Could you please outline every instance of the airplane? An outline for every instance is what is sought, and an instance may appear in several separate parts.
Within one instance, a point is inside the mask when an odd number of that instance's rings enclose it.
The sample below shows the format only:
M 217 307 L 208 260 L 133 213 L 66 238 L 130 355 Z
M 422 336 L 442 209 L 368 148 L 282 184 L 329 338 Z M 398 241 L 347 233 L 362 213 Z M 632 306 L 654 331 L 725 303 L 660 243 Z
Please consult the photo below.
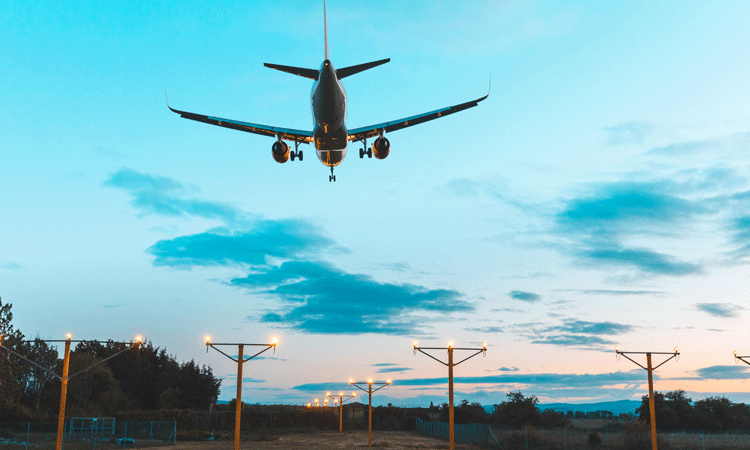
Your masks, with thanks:
M 233 129 L 277 138 L 272 147 L 272 156 L 277 163 L 286 163 L 289 159 L 303 161 L 303 151 L 298 148 L 300 144 L 314 143 L 318 159 L 332 171 L 328 182 L 335 181 L 334 168 L 344 160 L 349 141 L 362 142 L 363 147 L 358 150 L 361 160 L 366 154 L 368 158 L 385 159 L 390 153 L 390 143 L 383 134 L 419 124 L 452 114 L 475 106 L 489 96 L 489 92 L 484 96 L 475 100 L 396 120 L 349 130 L 346 125 L 347 99 L 341 79 L 389 62 L 390 58 L 342 68 L 336 70 L 329 58 L 326 4 L 324 0 L 324 52 L 325 58 L 318 70 L 274 64 L 264 63 L 266 67 L 314 80 L 311 97 L 313 121 L 313 131 L 308 131 L 263 125 L 181 111 L 173 108 L 166 101 L 169 109 L 184 118 Z M 376 137 L 371 148 L 367 148 L 367 139 Z M 296 147 L 292 152 L 285 141 L 292 141 Z

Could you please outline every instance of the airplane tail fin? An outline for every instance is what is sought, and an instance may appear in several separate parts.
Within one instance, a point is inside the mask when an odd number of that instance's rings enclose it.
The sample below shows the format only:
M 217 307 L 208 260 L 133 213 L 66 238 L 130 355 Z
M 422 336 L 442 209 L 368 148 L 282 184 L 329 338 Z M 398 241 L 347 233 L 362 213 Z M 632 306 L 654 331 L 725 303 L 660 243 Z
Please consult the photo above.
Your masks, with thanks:
M 324 0 L 324 34 L 325 56 L 325 60 L 329 60 L 328 38 L 327 35 L 327 18 L 326 5 L 326 1 Z
M 372 62 L 347 67 L 336 70 L 337 78 L 342 79 L 346 77 L 369 69 L 386 63 L 390 61 L 390 57 L 386 59 L 380 60 Z
M 310 69 L 274 64 L 264 63 L 264 66 L 270 68 L 278 70 L 296 75 L 315 80 L 319 79 L 318 78 L 319 71 L 314 69 Z

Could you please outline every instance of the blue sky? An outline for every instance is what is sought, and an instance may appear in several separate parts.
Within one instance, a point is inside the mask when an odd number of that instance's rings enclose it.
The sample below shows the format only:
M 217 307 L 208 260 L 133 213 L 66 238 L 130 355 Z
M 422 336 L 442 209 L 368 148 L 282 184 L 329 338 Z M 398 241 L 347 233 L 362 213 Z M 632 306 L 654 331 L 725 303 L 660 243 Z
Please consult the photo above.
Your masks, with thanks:
M 390 57 L 388 64 L 346 79 L 351 128 L 412 115 L 483 96 L 492 73 L 492 95 L 475 109 L 390 134 L 391 154 L 386 160 L 358 159 L 356 144 L 336 171 L 336 184 L 306 146 L 306 160 L 278 164 L 271 159 L 271 139 L 181 119 L 165 107 L 164 88 L 174 108 L 241 120 L 298 129 L 311 129 L 310 80 L 263 68 L 263 62 L 317 68 L 323 57 L 322 5 L 317 2 L 79 2 L 53 5 L 10 2 L 0 20 L 1 147 L 0 182 L 0 296 L 14 305 L 14 319 L 27 336 L 125 339 L 139 333 L 181 358 L 210 364 L 223 379 L 222 398 L 234 396 L 233 365 L 216 352 L 205 354 L 201 337 L 210 333 L 216 341 L 265 342 L 278 335 L 277 353 L 246 365 L 245 399 L 254 402 L 304 403 L 350 378 L 394 378 L 379 401 L 409 404 L 446 401 L 445 372 L 436 362 L 411 352 L 412 339 L 431 346 L 491 344 L 487 353 L 456 368 L 458 397 L 490 404 L 516 388 L 545 402 L 630 400 L 646 393 L 646 374 L 628 361 L 616 361 L 612 349 L 668 351 L 678 344 L 683 355 L 659 369 L 656 390 L 686 389 L 695 399 L 717 394 L 748 402 L 748 371 L 733 364 L 732 349 L 750 355 L 746 326 L 750 232 L 750 57 L 746 51 L 749 5 L 744 2 L 473 2 L 456 9 L 455 2 L 329 1 L 328 11 L 331 60 L 337 68 Z

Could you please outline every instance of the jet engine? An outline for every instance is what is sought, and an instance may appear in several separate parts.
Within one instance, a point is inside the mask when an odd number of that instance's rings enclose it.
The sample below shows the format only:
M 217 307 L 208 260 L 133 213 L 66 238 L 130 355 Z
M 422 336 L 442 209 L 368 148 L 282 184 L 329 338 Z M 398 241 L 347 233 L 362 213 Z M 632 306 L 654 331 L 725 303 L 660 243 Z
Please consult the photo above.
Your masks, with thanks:
M 390 147 L 389 141 L 384 137 L 378 137 L 374 142 L 372 147 L 374 156 L 378 159 L 385 159 L 389 155 Z
M 280 163 L 284 163 L 288 161 L 290 152 L 289 151 L 289 147 L 284 141 L 277 140 L 272 147 L 272 152 L 273 158 L 276 162 Z

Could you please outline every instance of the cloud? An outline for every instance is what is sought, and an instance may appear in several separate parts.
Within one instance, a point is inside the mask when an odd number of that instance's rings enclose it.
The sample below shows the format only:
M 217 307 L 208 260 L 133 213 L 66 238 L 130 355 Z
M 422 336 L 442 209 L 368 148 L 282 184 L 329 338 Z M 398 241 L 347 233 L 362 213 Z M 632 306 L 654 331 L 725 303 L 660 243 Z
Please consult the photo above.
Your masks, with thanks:
M 321 228 L 306 220 L 251 218 L 241 211 L 223 203 L 197 200 L 190 196 L 194 190 L 171 178 L 140 173 L 131 169 L 122 169 L 111 176 L 104 185 L 127 190 L 133 197 L 132 203 L 143 215 L 152 214 L 181 217 L 192 216 L 222 220 L 225 224 L 201 233 L 160 240 L 146 250 L 155 257 L 153 265 L 185 269 L 196 267 L 241 267 L 248 270 L 248 276 L 229 280 L 229 284 L 248 290 L 252 293 L 280 300 L 276 307 L 247 318 L 312 333 L 345 334 L 380 333 L 391 334 L 421 334 L 424 327 L 436 319 L 421 317 L 417 314 L 429 314 L 442 317 L 451 312 L 471 312 L 475 308 L 458 291 L 447 289 L 433 289 L 413 284 L 380 282 L 365 274 L 348 273 L 318 259 L 326 253 L 339 254 L 349 251 L 336 244 Z M 389 265 L 392 270 L 411 270 L 405 262 Z
M 20 264 L 10 261 L 4 261 L 0 262 L 0 269 L 13 270 L 18 270 L 22 268 Z
M 677 196 L 673 193 L 680 190 L 676 183 L 669 181 L 659 182 L 618 182 L 596 187 L 595 194 L 571 199 L 555 216 L 556 232 L 566 239 L 563 248 L 581 263 L 590 266 L 635 269 L 639 274 L 681 276 L 702 273 L 702 265 L 683 261 L 674 256 L 649 248 L 622 244 L 626 240 L 631 242 L 640 238 L 661 237 L 678 234 L 680 224 L 687 223 L 707 209 L 697 203 Z
M 515 290 L 508 293 L 507 295 L 515 300 L 519 300 L 527 302 L 536 302 L 542 299 L 538 294 L 516 290 Z
M 140 211 L 141 216 L 153 214 L 157 215 L 177 217 L 195 216 L 210 219 L 220 219 L 228 223 L 235 222 L 241 215 L 240 211 L 225 203 L 185 198 L 192 191 L 183 184 L 171 178 L 149 174 L 144 174 L 131 169 L 124 168 L 111 175 L 109 179 L 104 182 L 104 186 L 108 186 L 125 190 L 133 197 L 131 205 Z
M 516 367 L 502 367 L 498 369 L 498 370 L 502 372 L 515 372 L 520 371 L 520 369 Z
M 606 264 L 618 266 L 628 266 L 639 270 L 644 273 L 663 275 L 681 276 L 686 275 L 703 273 L 702 265 L 679 261 L 677 258 L 642 248 L 636 249 L 623 248 L 615 246 L 611 248 L 589 249 L 579 251 L 577 255 L 582 258 L 588 260 L 589 264 L 597 265 Z
M 394 367 L 390 368 L 382 368 L 377 370 L 376 372 L 379 373 L 400 373 L 408 371 L 413 370 L 412 368 L 402 367 Z
M 745 308 L 741 306 L 728 303 L 698 303 L 694 306 L 699 310 L 707 313 L 715 317 L 726 318 L 738 317 L 740 311 L 744 310 Z
M 631 331 L 636 327 L 607 321 L 601 322 L 592 322 L 573 319 L 566 319 L 559 325 L 549 326 L 541 324 L 521 324 L 516 327 L 519 333 L 526 335 L 532 343 L 570 347 L 576 347 L 594 349 L 614 343 L 606 337 L 623 334 Z
M 506 330 L 502 327 L 496 326 L 488 326 L 488 327 L 466 328 L 464 329 L 467 331 L 471 331 L 481 333 L 504 333 L 505 331 Z
M 445 289 L 429 289 L 422 286 L 379 282 L 366 275 L 347 273 L 326 262 L 304 261 L 288 261 L 279 266 L 252 273 L 243 278 L 231 279 L 231 284 L 258 292 L 278 299 L 285 304 L 279 309 L 270 311 L 260 317 L 260 322 L 283 323 L 290 328 L 312 333 L 347 334 L 381 333 L 390 334 L 420 334 L 425 322 L 414 314 L 419 313 L 471 312 L 475 309 L 458 291 Z
M 103 305 L 104 308 L 117 308 L 127 305 L 124 303 L 118 303 L 120 304 L 107 305 Z
M 694 371 L 694 377 L 687 377 L 675 378 L 675 380 L 694 380 L 698 379 L 703 380 L 745 380 L 750 378 L 750 367 L 737 365 L 716 365 L 702 368 Z
M 618 145 L 636 143 L 641 143 L 645 138 L 653 129 L 653 124 L 643 121 L 629 121 L 609 127 L 604 127 L 603 131 L 607 134 L 606 145 Z
M 146 251 L 157 257 L 153 263 L 157 266 L 168 266 L 180 268 L 188 268 L 192 266 L 222 266 L 244 264 L 253 265 L 265 265 L 270 258 L 288 259 L 305 257 L 319 254 L 326 250 L 345 251 L 335 247 L 335 242 L 326 236 L 320 228 L 308 222 L 297 219 L 273 220 L 264 219 L 251 221 L 246 225 L 249 229 L 234 231 L 224 228 L 202 233 L 158 241 Z
M 504 196 L 500 192 L 499 188 L 495 184 L 487 182 L 479 182 L 464 178 L 457 178 L 449 181 L 446 185 L 447 189 L 454 193 L 454 195 L 461 197 L 472 197 L 487 196 L 496 200 L 503 200 Z
M 641 295 L 655 295 L 659 296 L 668 294 L 664 291 L 636 290 L 622 290 L 600 289 L 588 289 L 584 290 L 576 289 L 558 289 L 555 291 L 566 292 L 576 292 L 587 295 L 603 295 L 618 296 Z
M 720 151 L 728 151 L 739 150 L 744 152 L 750 145 L 750 132 L 741 132 L 725 136 L 675 143 L 654 148 L 648 151 L 645 155 L 656 156 L 676 156 L 681 158 L 701 152 L 709 152 L 714 154 Z

